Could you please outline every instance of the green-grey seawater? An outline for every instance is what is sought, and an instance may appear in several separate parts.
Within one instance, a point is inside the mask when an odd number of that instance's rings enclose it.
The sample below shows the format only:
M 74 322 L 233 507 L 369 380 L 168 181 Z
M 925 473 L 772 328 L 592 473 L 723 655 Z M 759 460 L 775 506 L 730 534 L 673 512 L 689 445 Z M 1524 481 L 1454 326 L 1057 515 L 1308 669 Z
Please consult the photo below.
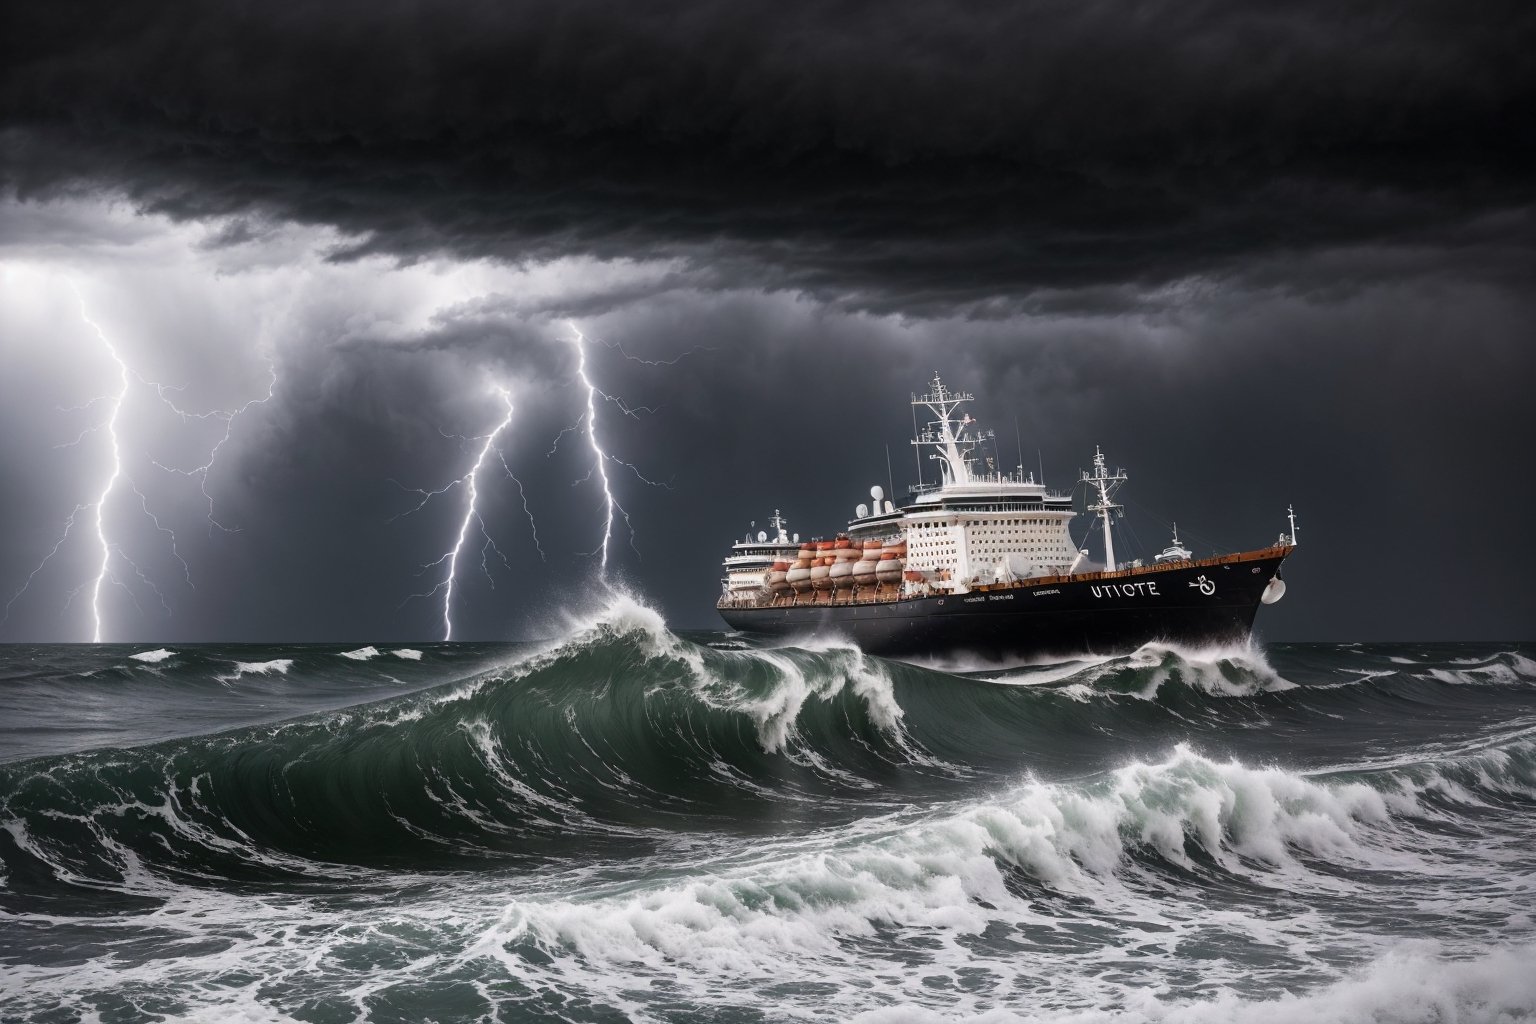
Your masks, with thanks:
M 56 645 L 0 648 L 0 1018 L 9 1021 L 1301 1021 L 1513 1021 L 1536 1017 L 1536 650 L 1520 645 L 1264 645 L 1196 651 L 1152 645 L 1133 655 L 1022 667 L 885 662 L 832 642 L 761 650 L 727 634 L 674 634 L 647 608 L 623 599 L 558 642 L 530 645 L 96 647 Z

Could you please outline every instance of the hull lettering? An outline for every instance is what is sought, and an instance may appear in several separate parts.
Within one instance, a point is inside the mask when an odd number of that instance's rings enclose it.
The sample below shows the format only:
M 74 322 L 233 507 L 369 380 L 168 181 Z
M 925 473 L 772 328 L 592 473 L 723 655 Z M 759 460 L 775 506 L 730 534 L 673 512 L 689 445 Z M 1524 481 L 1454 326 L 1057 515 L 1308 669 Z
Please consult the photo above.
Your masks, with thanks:
M 1091 595 L 1100 598 L 1151 596 L 1161 596 L 1156 581 L 1139 581 L 1139 582 L 1090 585 Z

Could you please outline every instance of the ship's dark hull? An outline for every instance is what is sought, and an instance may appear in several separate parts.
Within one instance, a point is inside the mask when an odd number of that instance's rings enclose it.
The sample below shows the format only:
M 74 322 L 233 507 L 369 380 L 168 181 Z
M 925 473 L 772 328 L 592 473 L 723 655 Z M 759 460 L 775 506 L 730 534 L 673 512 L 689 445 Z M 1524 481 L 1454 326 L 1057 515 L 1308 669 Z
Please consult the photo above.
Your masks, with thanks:
M 1289 550 L 1218 563 L 1185 564 L 1132 574 L 1070 578 L 1064 581 L 966 594 L 875 603 L 720 608 L 721 617 L 734 629 L 761 636 L 786 637 L 827 634 L 847 637 L 872 654 L 912 656 L 963 652 L 998 658 L 1122 653 L 1154 641 L 1196 644 L 1242 640 L 1249 636 L 1262 594 Z

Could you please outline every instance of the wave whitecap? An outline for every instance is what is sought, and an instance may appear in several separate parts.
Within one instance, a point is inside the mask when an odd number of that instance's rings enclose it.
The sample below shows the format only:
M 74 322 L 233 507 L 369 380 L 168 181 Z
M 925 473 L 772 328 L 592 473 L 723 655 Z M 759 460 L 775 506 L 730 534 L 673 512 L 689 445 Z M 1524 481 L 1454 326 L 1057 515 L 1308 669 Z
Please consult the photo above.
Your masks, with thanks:
M 286 675 L 293 664 L 293 659 L 273 659 L 268 661 L 256 662 L 249 662 L 237 661 L 234 664 L 233 674 L 217 677 L 223 680 L 229 681 L 248 675 L 266 675 L 273 674 Z
M 175 655 L 176 652 L 164 648 L 131 654 L 132 660 L 153 664 L 158 664 Z

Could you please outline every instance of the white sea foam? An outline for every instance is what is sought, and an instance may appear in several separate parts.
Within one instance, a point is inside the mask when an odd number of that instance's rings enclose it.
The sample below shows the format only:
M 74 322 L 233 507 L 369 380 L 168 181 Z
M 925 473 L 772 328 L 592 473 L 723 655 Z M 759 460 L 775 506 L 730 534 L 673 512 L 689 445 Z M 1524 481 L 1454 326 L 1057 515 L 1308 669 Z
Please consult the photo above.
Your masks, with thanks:
M 1118 880 L 1133 849 L 1155 850 L 1162 859 L 1196 872 L 1195 850 L 1262 885 L 1333 889 L 1337 880 L 1304 871 L 1299 858 L 1316 856 L 1354 864 L 1381 863 L 1380 857 L 1360 846 L 1363 834 L 1411 805 L 1408 797 L 1387 795 L 1359 783 L 1323 785 L 1282 771 L 1217 763 L 1183 750 L 1163 765 L 1133 765 L 1088 788 L 1027 783 L 1008 794 L 931 819 L 859 824 L 843 841 L 819 841 L 806 851 L 764 850 L 681 885 L 572 900 L 515 902 L 476 947 L 483 951 L 525 939 L 578 958 L 583 973 L 621 964 L 769 978 L 782 973 L 786 956 L 802 964 L 840 956 L 841 943 L 892 928 L 960 950 L 962 937 L 979 935 L 995 922 L 1039 923 L 1039 913 L 1009 885 L 1015 871 L 1049 889 L 1076 893 L 1119 913 L 1160 914 L 1155 905 L 1130 899 Z
M 1105 694 L 1125 692 L 1105 687 L 1123 674 L 1141 681 L 1139 687 L 1128 694 L 1145 699 L 1154 699 L 1161 688 L 1174 680 L 1214 696 L 1247 696 L 1296 688 L 1270 665 L 1259 646 L 1244 643 L 1195 647 L 1153 641 L 1126 655 L 1106 656 L 1039 664 L 987 679 L 991 682 L 1012 685 L 1067 683 L 1060 692 L 1083 701 Z
M 1411 818 L 1422 811 L 1411 792 L 1383 792 L 1353 781 L 1313 780 L 1277 769 L 1218 763 L 1183 750 L 1163 764 L 1135 764 L 1087 787 L 1035 783 L 939 813 L 920 812 L 860 822 L 832 834 L 760 844 L 677 875 L 677 864 L 652 876 L 659 881 L 599 882 L 565 898 L 543 895 L 507 904 L 499 919 L 466 945 L 463 960 L 497 960 L 524 977 L 530 943 L 552 960 L 544 984 L 609 1002 L 638 971 L 703 1005 L 788 998 L 776 986 L 787 975 L 815 988 L 819 994 L 785 1015 L 828 1020 L 848 1019 L 879 1004 L 869 1020 L 1514 1020 L 1530 1004 L 1527 987 L 1487 988 L 1481 984 L 1509 966 L 1495 955 L 1488 969 L 1436 974 L 1411 963 L 1425 981 L 1400 1002 L 1387 999 L 1396 967 L 1389 955 L 1380 972 L 1326 986 L 1342 976 L 1314 956 L 1329 925 L 1316 914 L 1242 910 L 1243 897 L 1223 906 L 1205 905 L 1181 883 L 1171 888 L 1133 852 L 1151 851 L 1198 877 L 1210 860 L 1259 889 L 1282 893 L 1357 894 L 1356 883 L 1313 864 L 1349 866 L 1422 879 L 1427 892 L 1442 892 L 1466 872 L 1466 860 L 1440 858 L 1412 831 Z M 1322 983 L 1311 995 L 1247 1000 L 1255 979 L 1271 969 L 1244 962 L 1238 947 L 1261 950 L 1261 962 L 1278 957 Z M 1215 942 L 1233 955 L 1201 960 L 1199 989 L 1215 996 L 1170 995 L 1162 968 L 1189 964 L 1186 948 L 1209 949 Z M 1350 946 L 1360 956 L 1384 952 L 1399 940 L 1352 934 Z M 993 943 L 998 936 L 1035 933 L 1052 936 L 1044 946 Z M 906 949 L 907 961 L 868 960 L 870 948 Z M 1112 945 L 1095 938 L 1093 921 L 1113 922 Z M 1051 893 L 1073 896 L 1069 927 Z M 1295 988 L 1295 976 L 1278 973 L 1268 992 Z M 1071 1007 L 1120 1006 L 1116 1013 L 1081 1014 Z M 1460 904 L 1447 894 L 1443 913 L 1454 916 Z M 761 987 L 777 996 L 748 997 L 741 991 Z M 1425 1003 L 1438 990 L 1448 1001 Z
M 863 699 L 876 726 L 896 732 L 904 712 L 895 699 L 892 682 L 884 667 L 849 641 L 833 637 L 805 638 L 805 647 L 733 650 L 709 649 L 685 641 L 669 631 L 661 614 L 632 596 L 618 592 L 598 614 L 584 621 L 573 620 L 574 635 L 546 655 L 551 658 L 589 642 L 594 632 L 608 632 L 640 640 L 648 657 L 674 661 L 686 668 L 692 692 L 705 703 L 750 715 L 756 725 L 760 743 L 770 752 L 787 750 L 796 735 L 796 720 L 808 700 L 829 700 L 845 689 Z M 735 680 L 738 672 L 717 672 L 713 666 L 750 664 L 769 667 L 773 681 L 759 693 L 748 692 Z M 525 670 L 547 659 L 525 662 Z
M 1312 991 L 1286 994 L 1271 1000 L 1245 998 L 1227 987 L 1205 1000 L 1171 999 L 1148 987 L 1129 987 L 1120 995 L 1126 1005 L 1123 1009 L 1021 1013 L 1006 1009 L 954 1014 L 911 1005 L 886 1007 L 853 1016 L 857 1024 L 1133 1024 L 1359 1024 L 1514 1024 L 1536 1016 L 1536 973 L 1529 969 L 1536 960 L 1536 945 L 1494 948 L 1471 960 L 1446 958 L 1432 939 L 1403 943 L 1347 977 Z
M 365 661 L 377 657 L 380 653 L 377 648 L 371 646 L 367 646 L 356 650 L 346 652 L 342 652 L 340 656 L 349 659 L 359 661 Z
M 232 675 L 216 677 L 223 681 L 231 681 L 245 675 L 255 674 L 264 675 L 275 673 L 286 675 L 293 663 L 293 659 L 274 659 L 269 661 L 259 662 L 234 662 L 235 669 Z
M 420 661 L 422 657 L 422 651 L 415 649 L 403 648 L 392 650 L 390 653 L 396 657 L 406 660 L 416 661 Z
M 274 982 L 299 975 L 383 1011 L 396 988 L 412 997 L 471 979 L 487 1003 L 479 1016 L 513 1018 L 528 1008 L 527 991 L 614 1009 L 630 1019 L 661 1022 L 683 1009 L 703 1020 L 751 1006 L 782 1020 L 1077 1024 L 1161 1022 L 1264 1024 L 1299 1021 L 1441 1024 L 1524 1020 L 1536 1009 L 1528 918 L 1512 912 L 1529 895 L 1521 878 L 1468 872 L 1468 859 L 1443 860 L 1425 846 L 1448 842 L 1461 855 L 1472 852 L 1459 839 L 1411 830 L 1416 798 L 1343 781 L 1214 761 L 1182 749 L 1163 763 L 1134 764 L 1089 783 L 1045 784 L 1029 780 L 981 799 L 920 807 L 822 832 L 743 841 L 701 835 L 619 872 L 611 861 L 586 869 L 415 880 L 415 894 L 351 900 L 343 908 L 297 896 L 238 897 L 156 878 L 135 864 L 130 888 L 168 900 L 154 920 L 186 934 L 175 956 L 144 961 L 112 954 L 60 968 L 19 966 L 13 1008 L 89 1007 L 103 999 L 171 989 L 187 1004 L 174 1019 L 216 1020 L 219 1001 L 232 1001 L 249 1021 L 307 1015 L 317 987 Z M 1434 920 L 1472 924 L 1475 940 L 1412 945 L 1379 929 L 1423 927 L 1402 914 L 1426 893 L 1444 901 Z M 1210 870 L 1198 850 L 1249 883 L 1215 898 L 1193 879 Z M 505 763 L 487 722 L 464 727 L 490 765 Z M 1152 871 L 1133 854 L 1150 850 L 1187 868 L 1188 876 Z M 1358 915 L 1385 896 L 1401 900 L 1364 926 Z M 180 816 L 176 796 L 163 807 L 127 807 L 124 813 Z M 1346 876 L 1308 866 L 1317 860 L 1372 868 Z M 1319 954 L 1330 946 L 1367 965 L 1352 971 Z M 237 992 L 221 980 L 236 972 L 269 982 Z M 1465 879 L 1483 902 L 1470 910 L 1454 886 Z M 465 801 L 449 785 L 444 800 L 456 809 Z M 1515 933 L 1494 935 L 1502 918 Z
M 177 652 L 167 649 L 161 648 L 153 650 L 137 653 L 130 656 L 134 660 L 151 664 L 156 664 L 174 656 Z
M 1489 658 L 1453 659 L 1450 664 L 1464 666 L 1456 669 L 1430 668 L 1426 674 L 1439 681 L 1456 685 L 1518 685 L 1536 682 L 1536 662 L 1517 652 L 1504 652 Z

